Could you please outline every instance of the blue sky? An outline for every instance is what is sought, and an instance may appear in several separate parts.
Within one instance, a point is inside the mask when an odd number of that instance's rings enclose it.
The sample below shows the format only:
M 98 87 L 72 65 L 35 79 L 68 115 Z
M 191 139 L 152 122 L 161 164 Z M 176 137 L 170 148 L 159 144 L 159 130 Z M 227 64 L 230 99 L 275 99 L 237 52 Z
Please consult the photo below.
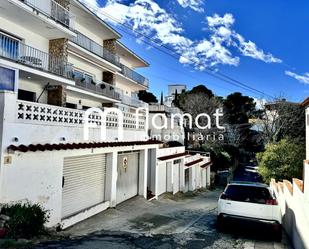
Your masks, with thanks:
M 104 19 L 106 13 L 116 18 L 118 23 L 111 23 L 123 36 L 121 41 L 150 63 L 150 67 L 137 70 L 150 79 L 150 90 L 158 96 L 162 90 L 165 94 L 169 83 L 185 83 L 189 88 L 202 83 L 218 95 L 225 96 L 236 90 L 257 98 L 268 98 L 268 96 L 248 91 L 212 77 L 205 73 L 205 68 L 211 69 L 224 74 L 274 97 L 283 96 L 293 101 L 301 101 L 309 95 L 309 24 L 309 1 L 303 0 L 294 1 L 290 0 L 233 0 L 172 0 L 168 1 L 154 0 L 83 0 L 92 6 L 96 5 L 98 13 L 101 13 Z M 151 36 L 157 43 L 165 46 L 183 56 L 180 60 L 169 56 L 153 48 L 122 31 L 123 27 L 119 23 L 134 26 L 135 31 Z

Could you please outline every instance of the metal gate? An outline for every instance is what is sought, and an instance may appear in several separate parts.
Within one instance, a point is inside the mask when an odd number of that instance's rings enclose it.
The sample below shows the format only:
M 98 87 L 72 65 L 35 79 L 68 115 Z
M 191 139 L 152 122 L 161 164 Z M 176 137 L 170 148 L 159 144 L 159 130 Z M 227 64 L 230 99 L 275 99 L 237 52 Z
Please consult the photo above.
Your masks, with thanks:
M 87 155 L 74 157 L 64 158 L 63 173 L 62 207 L 62 218 L 65 218 L 75 214 L 81 211 L 96 205 L 104 201 L 105 184 L 106 164 L 106 154 L 99 154 L 97 155 Z
M 118 204 L 135 196 L 138 195 L 139 173 L 139 159 L 140 153 L 138 152 L 132 152 L 128 153 L 118 154 L 118 165 L 117 170 L 118 174 L 117 179 L 117 190 L 116 203 Z

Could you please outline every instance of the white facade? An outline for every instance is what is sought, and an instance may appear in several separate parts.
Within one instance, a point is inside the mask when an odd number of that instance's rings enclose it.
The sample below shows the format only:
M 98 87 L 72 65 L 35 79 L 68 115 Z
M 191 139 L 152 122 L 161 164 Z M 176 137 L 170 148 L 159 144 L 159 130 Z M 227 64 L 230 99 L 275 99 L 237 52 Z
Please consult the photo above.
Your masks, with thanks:
M 182 112 L 180 109 L 173 107 L 169 107 L 165 105 L 151 104 L 153 105 L 149 105 L 149 121 L 150 137 L 164 142 L 175 141 L 180 142 L 178 143 L 184 144 L 185 134 L 183 125 L 181 123 Z
M 166 186 L 162 191 L 159 174 L 164 174 L 158 158 L 174 153 L 184 153 L 184 147 L 163 149 L 160 142 L 149 140 L 148 133 L 149 128 L 146 121 L 147 109 L 143 110 L 136 116 L 137 107 L 148 107 L 145 103 L 137 100 L 136 91 L 148 89 L 148 80 L 136 72 L 136 68 L 149 66 L 146 62 L 118 41 L 120 35 L 93 14 L 77 0 L 72 0 L 70 6 L 62 6 L 52 0 L 44 2 L 28 0 L 5 0 L 0 2 L 0 57 L 0 203 L 7 203 L 19 201 L 28 201 L 41 204 L 44 208 L 50 211 L 50 219 L 47 226 L 61 226 L 65 228 L 130 198 L 139 194 L 146 198 L 150 189 L 157 196 L 163 191 L 184 191 L 185 157 L 178 161 L 168 161 L 172 165 L 166 173 Z M 88 116 L 88 122 L 99 127 L 90 127 L 87 141 L 84 136 L 85 110 L 92 107 L 106 111 L 111 107 L 121 111 L 123 119 L 113 111 L 102 117 L 96 111 Z M 192 180 L 191 189 L 208 184 L 206 175 L 202 180 Z M 105 140 L 102 140 L 100 125 L 106 124 Z M 170 134 L 182 132 L 169 130 Z M 122 138 L 119 128 L 124 130 Z M 59 10 L 62 15 L 56 15 Z
M 168 85 L 168 94 L 169 95 L 165 96 L 164 105 L 171 107 L 172 105 L 172 103 L 175 98 L 175 93 L 180 94 L 184 91 L 186 91 L 186 85 L 182 84 L 176 84 L 172 85 Z

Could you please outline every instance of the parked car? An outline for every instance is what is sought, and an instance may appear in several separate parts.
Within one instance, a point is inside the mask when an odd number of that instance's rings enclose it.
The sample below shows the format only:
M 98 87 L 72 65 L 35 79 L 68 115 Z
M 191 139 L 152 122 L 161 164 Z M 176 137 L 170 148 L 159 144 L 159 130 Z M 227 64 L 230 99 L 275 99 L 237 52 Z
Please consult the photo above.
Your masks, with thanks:
M 218 214 L 217 218 L 218 224 L 218 228 L 222 229 L 227 222 L 232 221 L 247 221 L 256 224 L 262 224 L 266 226 L 271 226 L 275 239 L 280 241 L 282 239 L 281 212 L 278 202 L 275 195 L 267 185 L 261 183 L 233 182 L 228 184 L 224 191 L 220 196 L 218 202 Z

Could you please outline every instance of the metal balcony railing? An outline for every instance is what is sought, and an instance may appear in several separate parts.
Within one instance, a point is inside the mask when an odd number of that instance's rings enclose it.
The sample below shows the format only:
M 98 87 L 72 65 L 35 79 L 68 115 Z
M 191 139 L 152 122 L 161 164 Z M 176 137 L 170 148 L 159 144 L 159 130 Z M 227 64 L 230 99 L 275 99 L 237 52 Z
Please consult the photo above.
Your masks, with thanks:
M 39 12 L 54 20 L 71 29 L 74 30 L 75 22 L 75 18 L 69 10 L 64 7 L 53 0 L 43 0 L 45 1 L 39 0 L 19 0 L 22 2 L 31 7 L 35 9 Z
M 120 98 L 119 89 L 114 86 L 109 84 L 105 82 L 99 81 L 93 81 L 93 80 L 90 82 L 84 79 L 78 79 L 80 78 L 76 79 L 75 78 L 76 86 L 78 87 L 97 94 L 111 98 L 115 99 L 120 100 Z
M 68 78 L 72 79 L 72 65 L 68 63 L 62 58 L 54 56 L 27 45 L 17 40 L 5 35 L 0 33 L 0 56 L 37 69 L 51 73 Z
M 123 71 L 121 71 L 124 76 L 144 86 L 148 87 L 149 85 L 149 80 L 143 76 L 133 70 L 122 64 L 120 66 L 122 70 Z
M 89 38 L 81 33 L 77 31 L 76 30 L 77 36 L 70 39 L 73 42 L 87 50 L 108 61 L 112 63 L 117 66 L 120 66 L 119 60 L 119 56 L 116 55 L 106 49 L 102 48 L 104 47 Z
M 123 94 L 123 91 L 121 90 L 119 91 L 121 102 L 126 105 L 136 107 L 144 107 L 144 108 L 148 107 L 147 103 L 144 102 L 139 100 L 139 99 L 134 97 Z
M 119 56 L 113 53 L 106 49 L 102 46 L 81 33 L 77 31 L 76 30 L 77 36 L 70 39 L 73 42 L 77 44 L 87 50 L 112 63 L 117 66 L 121 68 L 121 73 L 126 77 L 138 83 L 147 87 L 149 86 L 149 82 L 148 79 L 131 69 L 124 65 L 120 63 L 120 59 Z

